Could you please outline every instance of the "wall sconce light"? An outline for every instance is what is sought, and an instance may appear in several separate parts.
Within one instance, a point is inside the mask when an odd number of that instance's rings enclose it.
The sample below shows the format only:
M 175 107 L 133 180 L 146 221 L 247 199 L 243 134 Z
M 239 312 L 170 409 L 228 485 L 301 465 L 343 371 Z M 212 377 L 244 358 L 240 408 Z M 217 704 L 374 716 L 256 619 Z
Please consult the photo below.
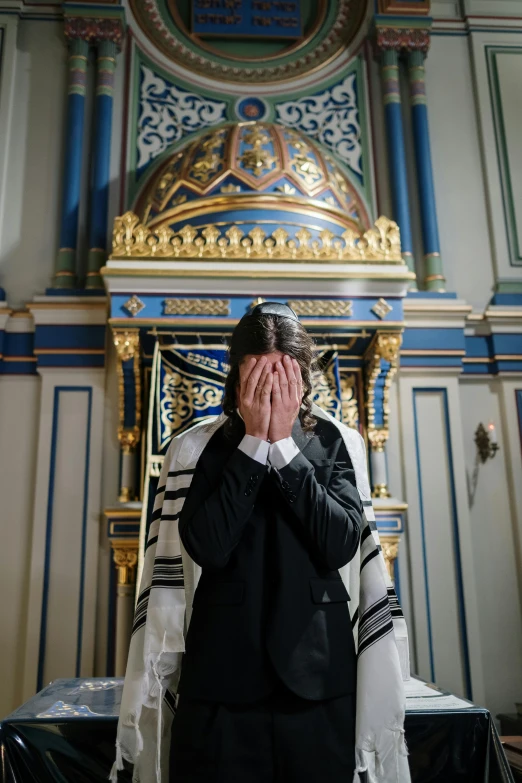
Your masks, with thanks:
M 490 422 L 487 429 L 480 423 L 475 433 L 475 443 L 477 447 L 477 453 L 481 462 L 484 463 L 489 459 L 494 457 L 499 449 L 496 430 L 494 424 Z

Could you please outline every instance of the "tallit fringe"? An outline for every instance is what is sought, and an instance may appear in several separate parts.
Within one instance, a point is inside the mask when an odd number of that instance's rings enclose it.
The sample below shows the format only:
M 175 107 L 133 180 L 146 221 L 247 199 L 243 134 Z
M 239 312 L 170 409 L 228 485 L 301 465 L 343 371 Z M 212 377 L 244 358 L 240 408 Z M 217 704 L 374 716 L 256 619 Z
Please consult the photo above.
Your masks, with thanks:
M 407 761 L 402 762 L 408 755 L 404 729 L 400 728 L 393 730 L 389 730 L 392 736 L 391 741 L 391 747 L 381 754 L 378 749 L 370 750 L 356 747 L 356 766 L 354 774 L 353 783 L 401 783 L 405 780 L 410 780 Z M 386 757 L 393 753 L 393 764 Z
M 143 749 L 143 737 L 139 727 L 139 716 L 135 713 L 129 713 L 122 721 L 122 725 L 125 730 L 134 730 L 135 738 L 135 753 L 134 755 L 126 749 L 122 742 L 117 739 L 115 744 L 116 750 L 116 757 L 108 777 L 111 783 L 117 783 L 118 777 L 118 772 L 124 770 L 124 760 L 132 764 L 136 764 L 141 752 Z
M 109 780 L 113 783 L 117 783 L 118 775 L 118 771 L 122 771 L 124 769 L 122 751 L 120 742 L 116 741 L 116 756 L 115 761 L 111 769 L 109 776 Z

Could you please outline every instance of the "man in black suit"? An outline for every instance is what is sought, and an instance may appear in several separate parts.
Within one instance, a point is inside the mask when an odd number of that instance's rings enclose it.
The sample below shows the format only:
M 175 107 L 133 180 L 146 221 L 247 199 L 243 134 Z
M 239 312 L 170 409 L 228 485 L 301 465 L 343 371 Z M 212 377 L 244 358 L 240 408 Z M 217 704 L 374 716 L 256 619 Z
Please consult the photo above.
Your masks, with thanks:
M 310 416 L 310 371 L 314 345 L 291 309 L 277 303 L 263 303 L 241 320 L 232 337 L 229 381 L 223 408 L 230 413 L 227 423 L 215 432 L 201 455 L 179 520 L 180 538 L 190 557 L 203 568 L 195 594 L 178 689 L 179 699 L 172 730 L 171 783 L 351 783 L 354 767 L 356 656 L 346 589 L 338 569 L 350 561 L 357 549 L 363 511 L 350 458 L 336 425 Z

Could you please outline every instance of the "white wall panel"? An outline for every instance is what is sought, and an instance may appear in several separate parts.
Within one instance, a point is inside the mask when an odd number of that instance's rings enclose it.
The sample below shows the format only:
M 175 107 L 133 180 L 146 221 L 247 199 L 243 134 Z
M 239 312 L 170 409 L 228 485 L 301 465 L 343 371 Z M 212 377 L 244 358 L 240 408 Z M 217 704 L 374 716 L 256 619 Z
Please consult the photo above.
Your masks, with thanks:
M 473 698 L 480 703 L 484 700 L 482 663 L 479 646 L 480 639 L 474 568 L 460 423 L 460 408 L 456 378 L 439 376 L 434 384 L 421 377 L 401 376 L 399 383 L 403 457 L 405 484 L 405 499 L 408 504 L 408 552 L 412 591 L 412 612 L 418 673 L 455 692 L 466 695 L 466 679 L 471 679 Z
M 462 37 L 443 37 L 433 36 L 426 64 L 426 74 L 430 135 L 442 260 L 447 283 L 447 290 L 454 291 L 477 309 L 483 309 L 491 297 L 494 277 L 488 222 L 485 185 L 480 149 L 468 40 Z
M 90 430 L 92 415 L 92 390 L 88 388 L 55 387 L 53 420 L 46 543 L 46 575 L 42 605 L 44 614 L 42 625 L 45 641 L 41 648 L 44 683 L 63 676 L 74 676 L 79 668 L 77 661 L 82 646 L 83 624 L 83 604 L 85 573 L 86 504 L 89 479 Z
M 519 241 L 515 235 L 516 231 L 515 206 L 521 197 L 517 183 L 520 178 L 520 159 L 517 145 L 512 143 L 513 134 L 517 132 L 522 115 L 517 97 L 522 76 L 522 34 L 514 32 L 509 35 L 493 32 L 471 34 L 471 43 L 483 162 L 486 177 L 488 196 L 488 206 L 494 264 L 497 279 L 522 281 L 522 256 L 518 259 Z M 514 167 L 512 178 L 509 168 L 509 148 Z M 509 97 L 510 90 L 514 90 L 513 95 Z
M 30 589 L 24 672 L 23 697 L 27 698 L 51 676 L 92 676 L 94 667 L 94 640 L 96 605 L 98 548 L 101 510 L 101 470 L 104 388 L 104 371 L 96 369 L 73 369 L 63 370 L 42 370 L 42 393 L 41 398 L 30 577 Z M 88 459 L 88 481 L 85 475 Z
M 476 583 L 477 596 L 480 608 L 480 646 L 485 676 L 486 704 L 493 714 L 514 711 L 514 703 L 522 692 L 522 617 L 517 566 L 520 559 L 517 522 L 514 517 L 517 498 L 510 497 L 509 476 L 511 471 L 515 471 L 515 483 L 521 485 L 520 460 L 512 450 L 506 449 L 509 429 L 513 435 L 512 445 L 516 448 L 517 426 L 513 397 L 511 402 L 510 419 L 502 424 L 502 397 L 499 393 L 499 381 L 478 380 L 464 382 L 461 387 L 462 419 L 468 477 L 472 477 L 476 458 L 474 435 L 479 422 L 487 426 L 491 419 L 498 428 L 500 449 L 495 458 L 480 465 L 476 489 L 470 511 L 473 539 L 473 553 L 477 578 Z M 516 463 L 510 465 L 512 455 Z
M 63 30 L 63 22 L 20 20 L 18 28 L 15 92 L 12 110 L 12 126 L 17 130 L 11 135 L 7 165 L 8 191 L 3 218 L 0 261 L 0 278 L 2 287 L 7 289 L 11 306 L 18 306 L 37 293 L 42 293 L 51 281 L 59 243 L 60 207 L 62 172 L 64 117 L 67 93 L 67 52 Z

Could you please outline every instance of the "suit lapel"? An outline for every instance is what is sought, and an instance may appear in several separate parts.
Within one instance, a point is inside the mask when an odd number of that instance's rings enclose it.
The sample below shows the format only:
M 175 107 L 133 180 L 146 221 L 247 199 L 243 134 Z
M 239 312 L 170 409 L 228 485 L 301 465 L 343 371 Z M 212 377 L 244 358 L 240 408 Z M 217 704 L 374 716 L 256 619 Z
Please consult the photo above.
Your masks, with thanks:
M 313 440 L 313 434 L 305 433 L 303 430 L 300 418 L 301 418 L 301 410 L 299 414 L 295 420 L 292 429 L 292 436 L 294 440 L 301 452 L 305 451 Z

